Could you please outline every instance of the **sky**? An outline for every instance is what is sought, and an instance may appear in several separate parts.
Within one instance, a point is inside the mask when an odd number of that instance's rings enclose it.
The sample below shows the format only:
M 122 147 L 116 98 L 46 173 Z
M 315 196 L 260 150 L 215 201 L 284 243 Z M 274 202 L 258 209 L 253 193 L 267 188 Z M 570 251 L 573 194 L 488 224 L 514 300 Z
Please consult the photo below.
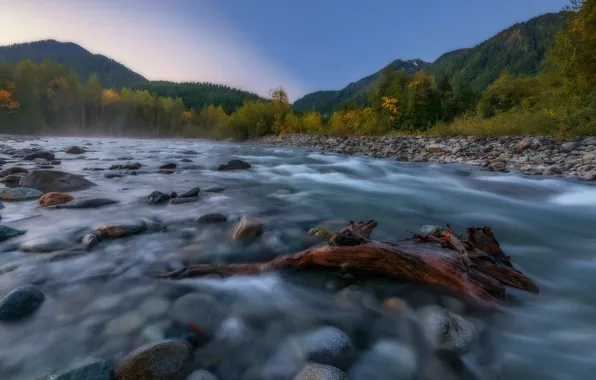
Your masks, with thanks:
M 568 0 L 251 0 L 0 0 L 0 45 L 46 39 L 75 42 L 94 53 L 102 54 L 114 59 L 152 80 L 205 81 L 225 84 L 266 95 L 268 90 L 281 85 L 286 89 L 291 100 L 316 90 L 340 89 L 352 82 L 377 71 L 395 59 L 420 59 L 431 62 L 447 51 L 475 45 L 513 24 L 547 12 L 556 12 L 567 4 Z

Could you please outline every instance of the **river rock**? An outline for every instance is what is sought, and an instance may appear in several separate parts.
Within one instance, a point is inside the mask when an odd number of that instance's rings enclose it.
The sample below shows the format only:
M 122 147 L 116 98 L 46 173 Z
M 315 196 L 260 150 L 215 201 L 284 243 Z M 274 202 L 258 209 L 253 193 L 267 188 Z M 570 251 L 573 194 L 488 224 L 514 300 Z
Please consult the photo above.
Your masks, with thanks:
M 205 192 L 212 193 L 217 193 L 222 192 L 226 189 L 225 188 L 216 186 L 212 187 L 210 187 L 204 190 Z
M 107 179 L 120 178 L 124 177 L 124 174 L 118 173 L 104 173 L 103 176 Z
M 563 174 L 563 170 L 559 167 L 555 165 L 548 167 L 548 173 L 551 174 Z
M 118 238 L 130 236 L 141 233 L 146 230 L 146 226 L 141 223 L 139 224 L 117 224 L 105 225 L 97 228 L 90 233 L 98 236 L 103 239 L 110 238 Z
M 183 194 L 178 195 L 179 198 L 193 198 L 198 196 L 200 192 L 200 188 L 198 186 L 187 191 L 182 193 Z
M 97 208 L 112 204 L 118 203 L 118 201 L 106 198 L 78 198 L 80 199 L 75 199 L 65 204 L 57 205 L 51 208 L 62 209 L 82 209 Z
M 24 231 L 16 229 L 9 227 L 8 226 L 0 225 L 0 242 L 7 240 L 11 238 L 16 237 L 22 235 L 26 233 L 26 231 Z
M 217 170 L 220 171 L 239 170 L 243 170 L 251 168 L 251 165 L 247 162 L 240 160 L 231 160 L 226 164 L 222 164 L 217 167 Z
M 17 167 L 12 167 L 0 171 L 0 178 L 3 178 L 10 175 L 21 173 L 28 173 L 28 170 L 23 168 Z
M 158 173 L 163 174 L 174 174 L 175 172 L 174 170 L 164 169 L 160 169 L 159 168 Z
M 530 148 L 531 144 L 530 142 L 526 140 L 521 140 L 517 145 L 515 150 L 518 152 L 521 152 L 529 148 Z
M 177 166 L 176 163 L 168 163 L 163 165 L 162 165 L 158 168 L 161 169 L 176 169 Z
M 24 201 L 38 199 L 44 194 L 40 191 L 35 189 L 23 187 L 17 188 L 8 188 L 0 189 L 0 200 L 7 201 Z
M 117 165 L 113 165 L 109 167 L 109 170 L 137 170 L 141 168 L 143 166 L 139 163 L 129 163 L 127 164 Z
M 247 238 L 255 237 L 261 234 L 263 230 L 263 222 L 259 219 L 252 217 L 242 217 L 236 225 L 233 231 L 232 236 L 234 239 L 239 240 Z
M 315 363 L 309 363 L 301 369 L 299 373 L 292 380 L 348 380 L 347 374 L 337 368 L 332 366 L 319 364 Z
M 218 380 L 216 376 L 209 372 L 205 370 L 198 370 L 193 372 L 188 376 L 186 380 Z
M 86 153 L 86 150 L 83 148 L 76 146 L 70 146 L 72 147 L 68 147 L 65 151 L 65 153 L 70 154 L 82 154 Z
M 188 342 L 180 340 L 167 340 L 161 342 L 145 345 L 128 354 L 128 355 L 118 362 L 115 370 L 116 380 L 185 380 L 192 370 L 194 359 L 194 353 L 192 347 Z
M 24 252 L 33 253 L 47 253 L 66 249 L 74 245 L 69 242 L 59 238 L 50 237 L 48 238 L 40 238 L 25 242 L 20 246 L 20 250 Z
M 71 195 L 65 193 L 51 192 L 44 195 L 39 199 L 39 204 L 41 208 L 46 207 L 60 205 L 67 203 L 74 199 Z
M 416 354 L 413 348 L 402 343 L 392 340 L 381 340 L 374 345 L 370 351 L 363 354 L 350 370 L 350 378 L 357 379 L 396 380 L 411 380 L 415 379 L 417 368 L 417 359 Z
M 121 336 L 130 334 L 140 329 L 146 321 L 147 319 L 145 316 L 133 311 L 113 319 L 106 324 L 105 331 L 106 334 L 112 336 Z
M 25 160 L 29 161 L 33 161 L 38 158 L 42 158 L 48 161 L 50 161 L 54 160 L 55 156 L 53 153 L 45 151 L 38 151 L 29 154 L 22 158 Z
M 355 351 L 354 345 L 348 336 L 342 331 L 336 327 L 326 326 L 313 331 L 299 339 L 299 345 L 305 350 L 307 359 L 320 364 L 336 365 L 342 363 L 347 359 L 351 358 Z
M 171 196 L 167 194 L 157 191 L 153 191 L 148 197 L 147 203 L 152 204 L 160 204 L 166 202 L 171 199 Z
M 178 198 L 172 199 L 171 198 L 170 203 L 174 205 L 181 204 L 191 203 L 196 202 L 198 201 L 198 197 L 182 197 L 184 198 L 179 197 Z
M 96 185 L 89 181 L 82 176 L 58 171 L 46 170 L 41 171 L 31 172 L 21 179 L 19 183 L 20 187 L 27 187 L 39 190 L 45 193 L 52 192 L 67 192 L 87 189 Z
M 69 371 L 48 376 L 38 380 L 114 380 L 114 363 L 109 361 L 100 360 Z
M 198 325 L 207 335 L 212 335 L 217 329 L 226 315 L 225 310 L 219 302 L 213 297 L 207 294 L 193 293 L 189 293 L 179 298 L 175 301 L 170 309 L 170 317 L 175 321 L 186 326 L 193 324 Z
M 203 215 L 195 220 L 200 224 L 208 224 L 225 223 L 227 222 L 227 218 L 225 215 L 216 213 L 211 213 L 213 214 L 209 214 Z
M 311 229 L 310 229 L 308 233 L 313 236 L 328 240 L 332 237 L 332 235 L 326 228 L 322 227 L 315 227 Z
M 28 285 L 17 288 L 5 296 L 0 301 L 0 321 L 4 322 L 21 320 L 29 316 L 35 312 L 45 300 L 44 294 L 39 290 L 33 286 Z
M 427 342 L 432 349 L 460 354 L 468 352 L 480 335 L 480 326 L 471 322 L 460 316 L 454 313 L 449 312 L 442 308 L 435 305 L 429 305 L 418 310 L 418 320 Z

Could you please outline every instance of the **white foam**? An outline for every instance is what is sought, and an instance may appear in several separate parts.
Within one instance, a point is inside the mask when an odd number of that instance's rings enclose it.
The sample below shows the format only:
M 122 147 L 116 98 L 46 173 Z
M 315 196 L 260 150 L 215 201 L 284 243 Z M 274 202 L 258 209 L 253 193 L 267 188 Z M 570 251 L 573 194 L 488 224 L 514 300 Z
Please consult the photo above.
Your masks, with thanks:
M 577 188 L 565 193 L 550 197 L 549 201 L 556 204 L 568 206 L 589 206 L 596 207 L 596 188 Z

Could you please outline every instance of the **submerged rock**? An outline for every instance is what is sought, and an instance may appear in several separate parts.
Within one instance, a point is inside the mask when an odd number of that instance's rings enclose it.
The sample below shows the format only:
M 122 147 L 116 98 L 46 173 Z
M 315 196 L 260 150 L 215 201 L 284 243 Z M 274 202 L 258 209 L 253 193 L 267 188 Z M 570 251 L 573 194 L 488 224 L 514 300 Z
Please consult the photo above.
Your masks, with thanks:
M 109 167 L 109 170 L 137 170 L 141 168 L 143 166 L 139 163 L 129 163 L 127 164 L 117 165 L 113 165 Z
M 45 151 L 38 151 L 29 154 L 22 158 L 25 160 L 29 161 L 33 161 L 38 158 L 42 158 L 48 161 L 51 161 L 55 159 L 55 155 L 53 153 Z
M 118 203 L 118 201 L 106 198 L 78 198 L 80 199 L 75 199 L 65 204 L 57 205 L 52 208 L 58 209 L 80 209 L 97 208 L 113 204 Z
M 198 197 L 179 197 L 177 198 L 171 199 L 170 203 L 174 205 L 181 204 L 191 203 L 196 202 L 198 201 Z
M 100 360 L 83 366 L 82 366 L 69 371 L 56 374 L 45 377 L 39 380 L 114 380 L 114 363 L 108 361 Z
M 263 230 L 263 222 L 259 219 L 252 217 L 242 217 L 235 227 L 232 236 L 234 239 L 239 240 L 247 238 L 255 237 L 261 234 Z
M 144 224 L 127 225 L 121 224 L 116 224 L 112 225 L 107 225 L 97 228 L 90 233 L 98 236 L 103 239 L 110 238 L 118 238 L 130 236 L 143 232 L 146 228 Z
M 186 380 L 218 380 L 216 376 L 209 372 L 205 370 L 198 370 L 193 372 L 188 376 Z
M 174 163 L 168 163 L 163 165 L 162 165 L 158 168 L 161 169 L 176 169 L 177 165 Z
M 23 168 L 17 167 L 12 167 L 0 171 L 0 178 L 3 178 L 10 175 L 21 173 L 27 174 L 28 172 L 28 170 Z
M 193 198 L 198 196 L 200 192 L 200 188 L 198 186 L 187 191 L 182 193 L 183 194 L 178 195 L 179 198 Z
M 81 154 L 86 153 L 86 150 L 83 148 L 76 146 L 71 146 L 65 150 L 65 153 L 70 154 Z
M 82 176 L 58 171 L 46 170 L 31 172 L 21 179 L 19 183 L 20 187 L 27 187 L 39 190 L 45 193 L 50 192 L 67 192 L 87 189 L 96 185 Z
M 439 350 L 462 354 L 469 351 L 480 335 L 480 326 L 471 322 L 460 316 L 450 312 L 436 305 L 431 305 L 418 310 L 419 320 L 420 325 L 428 343 L 433 350 Z
M 243 170 L 251 168 L 251 165 L 247 162 L 240 160 L 231 160 L 226 164 L 222 164 L 217 167 L 217 170 L 220 171 L 239 170 Z
M 194 359 L 194 353 L 192 347 L 188 342 L 180 340 L 167 340 L 158 343 L 150 344 L 141 347 L 135 350 L 118 362 L 115 370 L 116 380 L 185 380 L 192 370 Z
M 208 224 L 225 223 L 227 222 L 227 218 L 225 215 L 217 213 L 211 213 L 213 214 L 209 214 L 203 215 L 195 220 L 200 224 Z
M 210 187 L 204 190 L 205 192 L 212 193 L 217 193 L 222 192 L 226 189 L 225 188 L 216 186 L 212 187 Z
M 213 297 L 207 294 L 189 293 L 177 299 L 172 305 L 170 309 L 170 315 L 171 319 L 183 325 L 187 326 L 191 324 L 195 324 L 201 327 L 204 332 L 209 335 L 213 335 L 220 325 L 226 314 L 222 305 Z
M 62 239 L 58 238 L 42 238 L 28 241 L 20 245 L 20 251 L 31 253 L 47 253 L 66 249 L 74 245 Z
M 124 175 L 120 173 L 104 173 L 104 178 L 109 179 L 117 178 L 121 178 L 125 176 Z
M 7 226 L 1 225 L 0 226 L 0 242 L 7 240 L 14 237 L 22 235 L 26 233 L 26 231 L 24 231 L 12 228 Z
M 19 287 L 0 299 L 0 321 L 6 322 L 9 321 L 16 321 L 24 319 L 34 313 L 44 301 L 45 297 L 43 293 L 35 287 L 29 285 L 27 286 Z
M 149 194 L 147 202 L 150 204 L 160 204 L 169 201 L 171 198 L 171 196 L 167 194 L 157 191 L 155 191 L 150 194 Z
M 74 199 L 71 195 L 65 193 L 51 192 L 44 195 L 39 199 L 39 203 L 40 207 L 46 207 L 60 205 L 70 202 Z
M 350 378 L 357 379 L 396 380 L 411 380 L 415 379 L 417 368 L 417 357 L 413 348 L 402 343 L 392 340 L 381 340 L 375 344 L 369 352 L 364 353 L 356 363 L 352 367 L 350 371 Z
M 19 186 L 19 183 L 21 179 L 22 178 L 27 174 L 25 173 L 17 173 L 0 178 L 0 183 L 3 183 L 5 186 L 14 188 Z
M 16 188 L 5 188 L 0 190 L 0 200 L 7 201 L 23 201 L 39 199 L 44 193 L 36 189 L 23 187 L 18 187 Z

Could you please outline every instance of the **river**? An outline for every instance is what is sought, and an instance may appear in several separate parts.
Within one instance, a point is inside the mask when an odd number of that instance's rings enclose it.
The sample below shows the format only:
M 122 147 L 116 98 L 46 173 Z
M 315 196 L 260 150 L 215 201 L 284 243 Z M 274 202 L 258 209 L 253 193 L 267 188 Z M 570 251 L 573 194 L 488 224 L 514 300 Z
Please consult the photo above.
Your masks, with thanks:
M 506 305 L 494 328 L 491 346 L 495 354 L 488 367 L 502 379 L 590 379 L 596 372 L 596 187 L 576 181 L 492 173 L 465 166 L 398 162 L 354 156 L 344 156 L 301 149 L 289 149 L 186 140 L 51 138 L 15 142 L 5 138 L 4 143 L 21 149 L 36 143 L 56 153 L 73 144 L 88 148 L 83 160 L 57 153 L 62 162 L 56 169 L 84 175 L 98 186 L 71 195 L 108 197 L 120 203 L 93 210 L 44 210 L 34 201 L 5 203 L 6 208 L 0 211 L 2 224 L 28 231 L 25 235 L 0 243 L 0 295 L 24 284 L 35 284 L 47 297 L 35 315 L 17 324 L 0 324 L 0 378 L 26 380 L 65 369 L 96 358 L 118 358 L 155 336 L 168 335 L 174 328 L 168 318 L 169 302 L 189 291 L 208 292 L 227 299 L 231 305 L 227 312 L 255 335 L 249 347 L 267 347 L 299 329 L 296 316 L 304 317 L 311 324 L 322 324 L 338 318 L 349 324 L 350 314 L 335 312 L 328 302 L 333 286 L 315 290 L 275 274 L 255 278 L 195 279 L 176 282 L 152 279 L 148 274 L 160 269 L 176 269 L 185 262 L 217 263 L 262 260 L 304 249 L 304 233 L 317 224 L 336 231 L 350 220 L 375 219 L 379 224 L 372 237 L 389 242 L 405 238 L 425 224 L 449 224 L 462 233 L 467 226 L 491 226 L 504 251 L 512 257 L 512 262 L 542 289 L 539 295 L 511 291 L 515 301 Z M 137 220 L 141 218 L 158 219 L 169 226 L 165 233 L 141 235 L 102 243 L 87 255 L 55 262 L 43 261 L 43 254 L 19 252 L 17 244 L 37 239 L 62 238 L 66 240 L 102 224 Z M 206 213 L 228 214 L 230 222 L 244 214 L 258 217 L 265 221 L 264 235 L 248 246 L 229 241 L 231 222 L 222 227 L 202 227 L 191 220 Z M 203 189 L 216 186 L 226 189 L 218 193 L 201 192 L 199 202 L 179 205 L 148 205 L 146 199 L 151 191 L 181 192 L 197 186 Z M 106 179 L 103 171 L 83 170 L 134 161 L 144 164 L 136 176 Z M 217 165 L 236 158 L 249 162 L 253 168 L 245 171 L 215 171 Z M 220 379 L 240 378 L 229 363 L 218 367 Z M 490 378 L 487 371 L 465 359 L 474 378 Z M 157 167 L 170 161 L 179 164 L 174 174 L 157 174 Z M 262 365 L 264 355 L 253 354 L 255 366 Z M 408 287 L 406 299 L 418 290 Z M 240 354 L 230 351 L 229 361 Z M 469 378 L 459 373 L 450 378 Z

